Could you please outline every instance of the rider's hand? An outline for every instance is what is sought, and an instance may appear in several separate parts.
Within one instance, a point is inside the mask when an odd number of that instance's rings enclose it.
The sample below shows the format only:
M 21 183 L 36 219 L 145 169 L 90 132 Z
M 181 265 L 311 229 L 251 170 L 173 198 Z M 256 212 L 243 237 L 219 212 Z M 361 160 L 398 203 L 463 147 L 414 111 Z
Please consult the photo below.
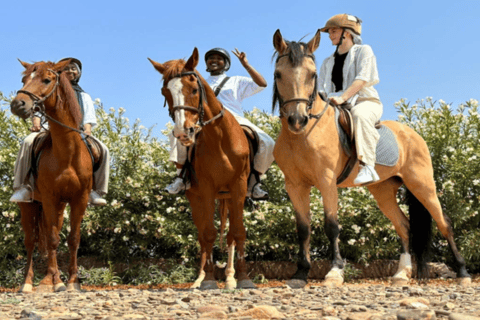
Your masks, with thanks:
M 334 105 L 341 105 L 346 102 L 346 100 L 340 96 L 341 97 L 335 96 L 334 96 L 330 98 L 330 102 Z
M 34 123 L 30 129 L 31 132 L 39 132 L 41 129 L 41 125 L 35 125 Z
M 239 60 L 242 65 L 246 68 L 248 65 L 248 61 L 245 52 L 240 52 L 236 47 L 234 51 L 233 49 L 232 52 Z

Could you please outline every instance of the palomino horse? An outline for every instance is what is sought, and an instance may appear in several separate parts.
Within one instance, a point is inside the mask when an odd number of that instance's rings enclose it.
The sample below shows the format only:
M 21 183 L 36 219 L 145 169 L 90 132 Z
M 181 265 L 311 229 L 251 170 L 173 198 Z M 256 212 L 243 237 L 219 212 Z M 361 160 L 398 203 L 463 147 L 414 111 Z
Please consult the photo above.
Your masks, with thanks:
M 247 180 L 250 170 L 248 141 L 242 129 L 231 113 L 224 109 L 222 105 L 216 98 L 214 92 L 203 78 L 195 69 L 199 59 L 198 51 L 196 47 L 188 60 L 172 60 L 162 64 L 149 59 L 157 71 L 163 75 L 163 84 L 162 93 L 168 103 L 170 114 L 175 123 L 174 135 L 185 146 L 194 146 L 194 154 L 192 165 L 196 178 L 186 193 L 192 209 L 193 220 L 198 230 L 198 237 L 201 248 L 200 276 L 193 286 L 200 284 L 202 289 L 218 288 L 213 274 L 214 268 L 212 249 L 217 233 L 214 223 L 215 199 L 221 198 L 221 218 L 223 227 L 227 214 L 228 207 L 230 224 L 227 240 L 229 258 L 226 271 L 226 289 L 235 289 L 234 273 L 236 268 L 238 276 L 237 288 L 250 288 L 255 286 L 247 274 L 244 247 L 246 233 L 243 222 L 243 211 L 247 188 Z M 233 259 L 235 244 L 238 249 L 237 261 L 234 270 Z M 228 197 L 221 195 L 225 192 L 229 192 Z
M 278 29 L 272 38 L 277 56 L 274 75 L 275 81 L 273 108 L 278 104 L 280 109 L 282 128 L 274 149 L 275 160 L 285 175 L 286 189 L 295 208 L 300 250 L 297 271 L 290 282 L 291 286 L 305 286 L 311 265 L 309 249 L 311 232 L 310 191 L 313 185 L 321 192 L 323 198 L 325 221 L 325 230 L 333 248 L 332 268 L 326 276 L 325 285 L 340 285 L 343 281 L 343 270 L 344 264 L 339 249 L 339 226 L 337 212 L 338 193 L 337 187 L 354 187 L 353 181 L 358 171 L 358 163 L 345 181 L 337 185 L 337 181 L 348 160 L 339 141 L 333 107 L 318 97 L 316 84 L 317 72 L 313 53 L 320 45 L 320 30 L 308 43 L 286 42 Z M 392 222 L 401 239 L 403 252 L 401 256 L 398 271 L 393 277 L 393 284 L 407 284 L 412 273 L 409 242 L 410 236 L 412 248 L 417 257 L 417 262 L 420 278 L 427 274 L 425 258 L 432 216 L 439 229 L 448 242 L 456 260 L 457 275 L 463 284 L 470 284 L 470 277 L 466 270 L 465 262 L 456 247 L 449 219 L 443 214 L 436 192 L 430 153 L 424 140 L 411 128 L 393 121 L 385 121 L 381 123 L 393 131 L 399 144 L 399 159 L 396 165 L 391 167 L 375 165 L 381 180 L 367 187 L 376 200 L 381 210 Z M 410 221 L 397 205 L 396 194 L 402 183 L 414 195 L 409 198 L 420 210 L 413 212 L 410 205 Z M 312 118 L 319 119 L 314 121 L 308 121 Z M 415 243 L 424 240 L 419 244 Z
M 47 119 L 50 127 L 51 143 L 46 144 L 41 154 L 34 186 L 34 201 L 30 203 L 19 203 L 21 211 L 21 221 L 25 236 L 25 244 L 27 251 L 27 262 L 25 280 L 20 292 L 32 292 L 33 268 L 33 249 L 38 241 L 40 250 L 46 250 L 48 254 L 48 267 L 47 274 L 36 291 L 50 291 L 79 290 L 80 286 L 77 274 L 77 255 L 80 239 L 80 225 L 87 206 L 89 194 L 92 187 L 92 160 L 78 129 L 82 120 L 80 109 L 74 92 L 68 79 L 62 71 L 69 63 L 70 59 L 56 64 L 51 62 L 39 62 L 31 64 L 20 61 L 25 68 L 22 88 L 11 103 L 11 113 L 25 119 L 40 111 Z M 71 230 L 68 239 L 68 244 L 70 253 L 68 286 L 66 288 L 59 276 L 56 253 L 60 240 L 59 233 L 62 228 L 65 208 L 67 203 L 71 206 L 70 219 Z

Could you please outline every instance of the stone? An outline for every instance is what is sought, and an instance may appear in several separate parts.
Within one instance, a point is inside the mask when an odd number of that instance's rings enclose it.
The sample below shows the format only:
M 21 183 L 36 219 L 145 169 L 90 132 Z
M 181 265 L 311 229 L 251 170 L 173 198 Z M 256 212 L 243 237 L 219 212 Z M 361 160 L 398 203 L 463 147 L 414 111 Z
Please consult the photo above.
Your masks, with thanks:
M 410 310 L 408 311 L 399 311 L 397 314 L 397 319 L 400 320 L 435 320 L 436 318 L 435 312 L 430 310 Z

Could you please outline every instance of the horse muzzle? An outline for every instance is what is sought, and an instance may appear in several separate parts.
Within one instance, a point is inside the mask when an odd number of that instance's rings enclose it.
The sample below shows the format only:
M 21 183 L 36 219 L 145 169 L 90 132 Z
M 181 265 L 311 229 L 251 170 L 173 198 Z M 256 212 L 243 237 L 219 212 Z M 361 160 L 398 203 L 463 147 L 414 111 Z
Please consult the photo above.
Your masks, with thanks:
M 29 118 L 32 115 L 33 111 L 32 107 L 32 103 L 26 101 L 17 97 L 10 104 L 11 111 L 14 115 L 18 116 L 23 119 Z
M 290 114 L 287 119 L 288 125 L 290 131 L 295 134 L 299 134 L 304 131 L 309 119 L 307 115 L 294 114 Z

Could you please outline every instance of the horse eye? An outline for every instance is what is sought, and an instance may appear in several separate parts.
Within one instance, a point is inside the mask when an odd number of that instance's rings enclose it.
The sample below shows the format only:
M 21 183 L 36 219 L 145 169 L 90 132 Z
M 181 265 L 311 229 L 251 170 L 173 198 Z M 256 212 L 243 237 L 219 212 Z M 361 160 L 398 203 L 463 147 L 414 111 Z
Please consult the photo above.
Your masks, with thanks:
M 274 77 L 276 79 L 281 79 L 281 75 L 280 72 L 275 72 Z
M 198 89 L 193 89 L 192 93 L 193 91 L 193 94 L 197 94 L 198 93 Z
M 43 83 L 49 85 L 47 84 L 51 83 L 51 80 L 49 79 L 45 79 L 44 78 Z

